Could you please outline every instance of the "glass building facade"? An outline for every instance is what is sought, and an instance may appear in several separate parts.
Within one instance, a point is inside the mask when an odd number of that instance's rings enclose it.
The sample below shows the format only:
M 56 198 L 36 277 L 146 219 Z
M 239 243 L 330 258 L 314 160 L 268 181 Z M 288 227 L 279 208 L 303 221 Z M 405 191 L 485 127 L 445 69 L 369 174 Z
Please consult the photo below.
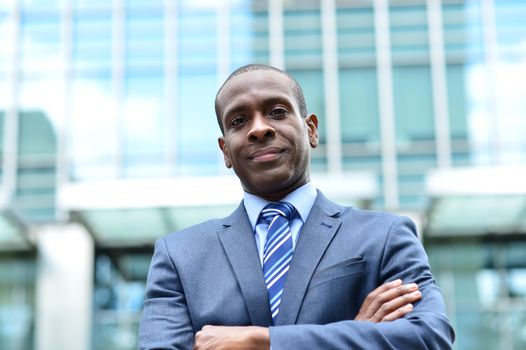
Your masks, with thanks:
M 147 270 L 154 238 L 205 218 L 227 214 L 233 203 L 218 203 L 211 198 L 199 206 L 141 205 L 143 191 L 135 194 L 136 205 L 121 207 L 108 205 L 68 207 L 61 204 L 60 190 L 80 184 L 175 181 L 223 178 L 233 174 L 225 168 L 216 140 L 219 134 L 213 103 L 218 88 L 232 70 L 247 63 L 269 64 L 289 70 L 303 87 L 309 110 L 320 118 L 320 145 L 313 154 L 312 166 L 314 174 L 348 176 L 361 172 L 369 173 L 378 187 L 363 206 L 412 214 L 421 219 L 425 246 L 458 336 L 456 349 L 523 349 L 526 343 L 526 220 L 506 230 L 460 228 L 451 235 L 434 228 L 450 221 L 476 220 L 481 207 L 515 213 L 513 217 L 500 216 L 500 220 L 515 220 L 526 216 L 526 191 L 502 199 L 456 198 L 453 204 L 431 196 L 426 187 L 429 171 L 486 166 L 526 165 L 526 2 L 519 0 L 148 0 L 0 0 L 0 349 L 42 349 L 38 320 L 42 261 L 38 240 L 40 227 L 76 223 L 87 229 L 93 240 L 92 308 L 89 349 L 136 349 L 136 328 L 141 309 Z M 441 215 L 446 205 L 456 216 Z

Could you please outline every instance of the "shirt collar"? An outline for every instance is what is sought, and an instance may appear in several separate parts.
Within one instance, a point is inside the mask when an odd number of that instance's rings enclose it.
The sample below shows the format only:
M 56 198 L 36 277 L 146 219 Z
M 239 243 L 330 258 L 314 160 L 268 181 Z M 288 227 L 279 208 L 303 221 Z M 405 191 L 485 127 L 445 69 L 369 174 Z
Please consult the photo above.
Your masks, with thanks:
M 316 188 L 311 182 L 309 182 L 290 193 L 280 201 L 290 203 L 295 207 L 298 215 L 304 224 L 311 210 L 317 195 Z M 250 193 L 244 191 L 244 205 L 251 224 L 254 231 L 258 220 L 260 212 L 265 206 L 271 202 Z

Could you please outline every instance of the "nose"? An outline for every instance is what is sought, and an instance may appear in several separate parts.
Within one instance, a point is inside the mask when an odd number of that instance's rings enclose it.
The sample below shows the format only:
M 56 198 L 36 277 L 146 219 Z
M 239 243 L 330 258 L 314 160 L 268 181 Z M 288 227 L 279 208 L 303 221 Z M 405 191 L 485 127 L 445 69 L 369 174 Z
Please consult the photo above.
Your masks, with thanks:
M 250 142 L 255 142 L 263 140 L 267 138 L 275 137 L 275 128 L 271 125 L 269 121 L 265 116 L 258 114 L 252 120 L 251 126 L 249 131 L 247 137 Z

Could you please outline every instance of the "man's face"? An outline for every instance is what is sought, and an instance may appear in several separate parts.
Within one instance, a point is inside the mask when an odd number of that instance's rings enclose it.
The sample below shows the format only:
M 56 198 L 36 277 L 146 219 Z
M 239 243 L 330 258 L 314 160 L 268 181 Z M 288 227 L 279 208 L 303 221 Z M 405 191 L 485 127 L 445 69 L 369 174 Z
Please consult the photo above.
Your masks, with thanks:
M 254 70 L 234 77 L 224 85 L 217 98 L 220 117 L 224 130 L 224 136 L 219 138 L 219 145 L 224 155 L 225 165 L 229 168 L 233 168 L 240 180 L 245 191 L 273 201 L 279 200 L 295 189 L 309 181 L 310 148 L 318 145 L 317 120 L 315 114 L 304 118 L 300 116 L 298 104 L 294 96 L 290 79 L 285 74 L 267 70 Z

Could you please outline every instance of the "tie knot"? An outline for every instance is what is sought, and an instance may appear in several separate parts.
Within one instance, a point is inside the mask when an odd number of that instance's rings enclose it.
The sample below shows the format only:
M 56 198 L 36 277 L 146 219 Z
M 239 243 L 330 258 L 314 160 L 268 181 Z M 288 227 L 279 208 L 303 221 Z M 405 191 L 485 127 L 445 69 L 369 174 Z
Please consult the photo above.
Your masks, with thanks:
M 275 202 L 267 205 L 261 212 L 261 216 L 269 223 L 275 216 L 279 215 L 286 218 L 287 220 L 291 220 L 295 212 L 294 206 L 289 203 L 285 202 Z

